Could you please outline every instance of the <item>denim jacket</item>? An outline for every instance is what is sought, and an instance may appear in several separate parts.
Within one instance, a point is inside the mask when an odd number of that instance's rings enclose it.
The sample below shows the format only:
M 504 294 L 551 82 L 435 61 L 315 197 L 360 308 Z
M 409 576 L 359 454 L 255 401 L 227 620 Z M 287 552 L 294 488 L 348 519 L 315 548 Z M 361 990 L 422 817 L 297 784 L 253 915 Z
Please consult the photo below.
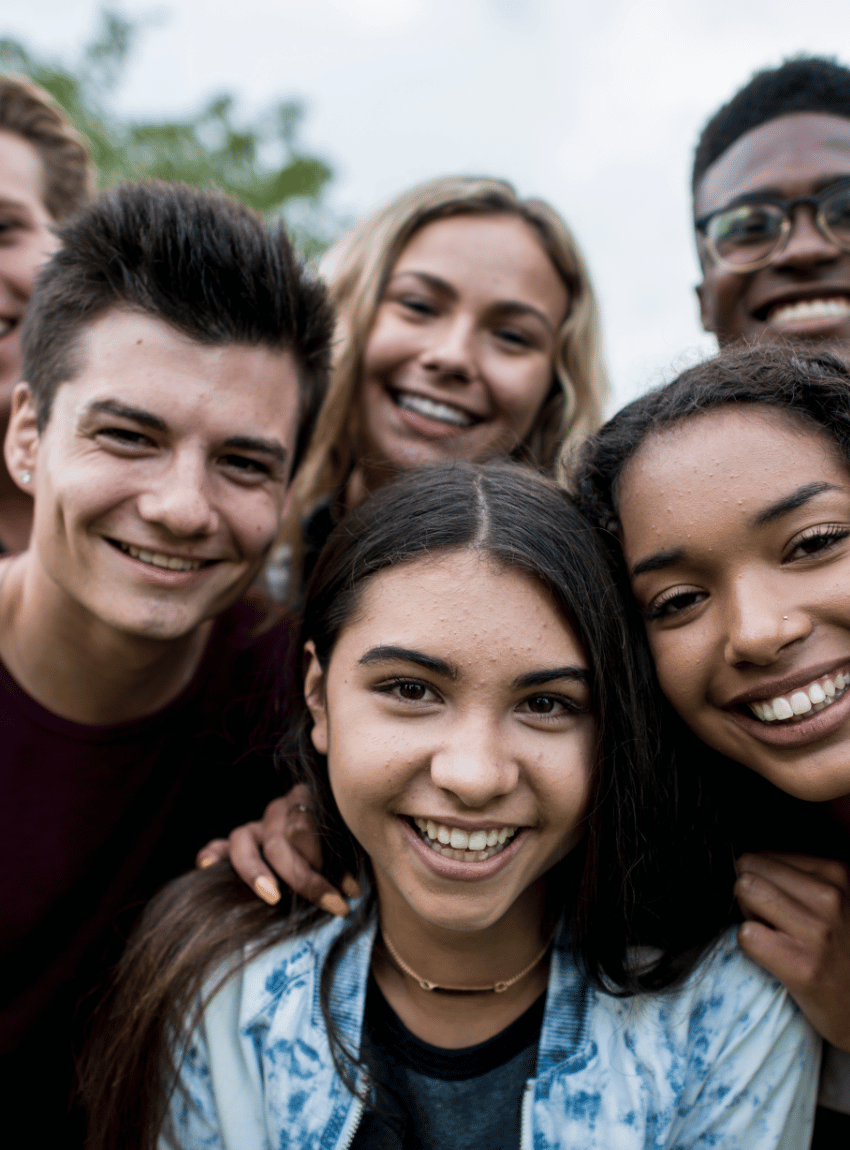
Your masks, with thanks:
M 817 1082 L 820 1043 L 783 988 L 739 951 L 733 931 L 725 934 L 684 984 L 664 992 L 619 999 L 587 984 L 570 956 L 565 928 L 553 949 L 536 1076 L 527 1083 L 522 1102 L 521 1150 L 645 1150 L 720 1147 L 724 1150 L 804 1150 L 808 1146 Z M 181 1071 L 181 1088 L 173 1098 L 169 1128 L 160 1146 L 198 1150 L 348 1150 L 362 1113 L 362 1103 L 350 1093 L 334 1069 L 319 999 L 319 970 L 343 922 L 335 920 L 259 955 L 225 983 L 206 1008 Z M 334 985 L 331 1010 L 348 1049 L 358 1051 L 375 926 L 359 935 L 340 961 Z

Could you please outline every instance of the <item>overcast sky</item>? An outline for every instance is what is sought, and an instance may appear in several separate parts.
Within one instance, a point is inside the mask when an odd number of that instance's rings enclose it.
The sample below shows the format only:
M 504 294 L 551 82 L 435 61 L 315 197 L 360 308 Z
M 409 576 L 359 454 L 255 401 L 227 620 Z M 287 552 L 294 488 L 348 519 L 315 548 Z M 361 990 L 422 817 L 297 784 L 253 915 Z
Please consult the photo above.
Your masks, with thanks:
M 440 174 L 470 172 L 507 177 L 526 195 L 543 195 L 567 217 L 586 254 L 601 302 L 607 354 L 615 391 L 612 409 L 715 346 L 700 330 L 693 289 L 698 273 L 690 234 L 688 180 L 693 145 L 704 120 L 756 69 L 802 51 L 833 55 L 850 63 L 850 2 L 841 0 L 591 0 L 210 0 L 125 0 L 112 6 L 130 16 L 155 15 L 131 62 L 120 96 L 121 110 L 150 114 L 188 111 L 218 91 L 233 91 L 251 112 L 280 97 L 298 97 L 308 108 L 302 136 L 336 171 L 330 201 L 339 212 L 354 217 L 417 180 Z M 0 0 L 0 35 L 18 36 L 39 49 L 73 57 L 94 29 L 99 4 L 91 0 Z

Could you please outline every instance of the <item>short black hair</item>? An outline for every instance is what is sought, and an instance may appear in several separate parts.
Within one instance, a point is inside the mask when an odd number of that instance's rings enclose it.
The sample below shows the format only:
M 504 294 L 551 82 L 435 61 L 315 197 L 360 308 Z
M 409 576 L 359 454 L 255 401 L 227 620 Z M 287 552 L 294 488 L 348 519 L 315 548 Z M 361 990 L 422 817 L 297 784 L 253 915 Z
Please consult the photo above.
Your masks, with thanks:
M 23 376 L 32 391 L 40 430 L 48 423 L 55 390 L 79 370 L 78 349 L 80 333 L 109 310 L 130 310 L 159 319 L 200 344 L 219 346 L 233 343 L 289 352 L 299 375 L 299 425 L 293 466 L 297 464 L 308 440 L 327 385 L 333 317 L 323 286 L 306 275 L 281 224 L 270 227 L 259 215 L 231 196 L 174 183 L 147 181 L 116 186 L 94 200 L 59 232 L 62 245 L 40 274 L 22 331 Z
M 797 56 L 786 60 L 778 67 L 760 71 L 708 120 L 696 145 L 692 176 L 692 188 L 695 193 L 707 169 L 742 136 L 765 123 L 783 116 L 796 113 L 827 113 L 850 119 L 850 70 L 832 58 L 812 56 Z

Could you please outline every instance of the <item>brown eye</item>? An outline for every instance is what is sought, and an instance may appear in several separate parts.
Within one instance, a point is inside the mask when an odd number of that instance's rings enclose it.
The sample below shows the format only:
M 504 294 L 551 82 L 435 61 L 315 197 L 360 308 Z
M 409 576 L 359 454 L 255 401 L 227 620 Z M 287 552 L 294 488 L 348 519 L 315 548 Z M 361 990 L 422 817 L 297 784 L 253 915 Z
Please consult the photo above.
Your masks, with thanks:
M 551 696 L 545 695 L 539 695 L 528 699 L 528 707 L 531 712 L 537 714 L 552 714 L 561 701 L 555 699 Z
M 426 696 L 426 689 L 423 684 L 413 681 L 401 682 L 397 686 L 399 696 L 409 701 L 420 701 Z

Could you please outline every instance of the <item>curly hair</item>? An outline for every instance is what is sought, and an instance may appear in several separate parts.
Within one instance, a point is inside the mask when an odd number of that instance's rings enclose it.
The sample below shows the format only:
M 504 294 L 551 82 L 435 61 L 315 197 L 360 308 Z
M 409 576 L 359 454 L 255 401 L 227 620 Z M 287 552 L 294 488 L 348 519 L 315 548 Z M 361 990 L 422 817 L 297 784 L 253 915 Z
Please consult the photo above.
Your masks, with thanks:
M 709 119 L 702 131 L 696 146 L 692 174 L 692 188 L 695 193 L 707 169 L 742 136 L 769 121 L 794 113 L 826 113 L 850 119 L 850 70 L 831 58 L 800 55 L 786 60 L 778 67 L 760 71 Z

